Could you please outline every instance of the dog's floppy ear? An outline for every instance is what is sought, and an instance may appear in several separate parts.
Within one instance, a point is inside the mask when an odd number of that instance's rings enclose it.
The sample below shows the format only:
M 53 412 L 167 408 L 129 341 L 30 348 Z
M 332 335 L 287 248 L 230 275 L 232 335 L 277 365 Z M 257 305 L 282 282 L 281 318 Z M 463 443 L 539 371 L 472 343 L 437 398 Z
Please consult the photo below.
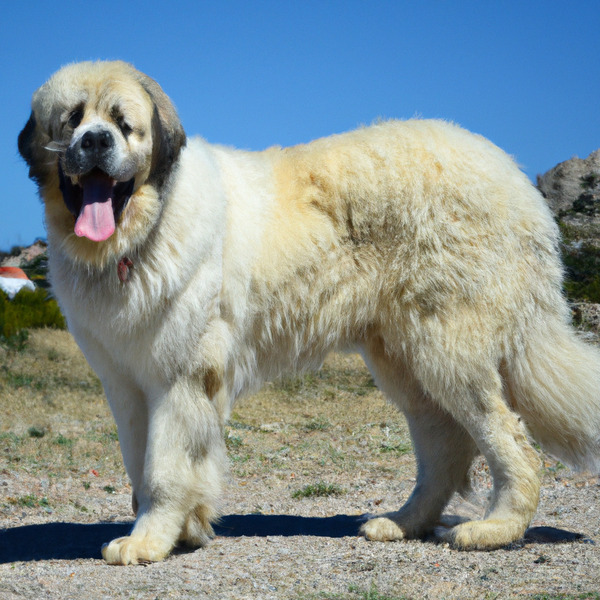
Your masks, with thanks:
M 29 119 L 18 137 L 18 146 L 19 152 L 29 166 L 31 166 L 33 161 L 32 139 L 34 135 L 36 127 L 36 121 L 34 113 L 31 112 Z
M 44 167 L 45 162 L 43 158 L 44 151 L 43 146 L 38 139 L 38 130 L 35 115 L 32 110 L 29 119 L 18 137 L 18 148 L 19 152 L 29 166 L 29 177 L 33 180 L 41 187 L 46 177 L 47 173 Z
M 141 73 L 140 82 L 153 101 L 154 105 L 153 122 L 153 154 L 151 171 L 149 177 L 149 181 L 160 187 L 164 182 L 170 171 L 173 164 L 177 159 L 181 149 L 186 144 L 186 135 L 172 102 L 159 85 L 153 79 Z
M 44 149 L 50 140 L 48 136 L 41 132 L 35 117 L 35 113 L 31 110 L 31 114 L 25 126 L 19 135 L 18 145 L 19 149 L 19 154 L 22 156 L 29 167 L 29 177 L 41 187 L 45 182 L 48 176 L 48 173 L 51 168 L 51 162 L 48 161 L 48 152 Z

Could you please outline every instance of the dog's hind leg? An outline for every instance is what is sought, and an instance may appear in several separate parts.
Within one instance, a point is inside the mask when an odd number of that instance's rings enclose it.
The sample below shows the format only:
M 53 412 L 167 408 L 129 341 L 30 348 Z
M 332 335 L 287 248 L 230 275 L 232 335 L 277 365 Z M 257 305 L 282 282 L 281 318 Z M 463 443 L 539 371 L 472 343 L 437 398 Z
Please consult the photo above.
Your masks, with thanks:
M 417 462 L 417 483 L 409 499 L 400 510 L 372 518 L 363 525 L 362 531 L 369 540 L 386 541 L 418 537 L 432 530 L 438 524 L 441 514 L 454 492 L 468 489 L 468 471 L 477 450 L 468 433 L 448 415 L 433 407 L 431 410 L 406 415 L 409 424 Z
M 490 505 L 483 520 L 465 522 L 447 530 L 440 529 L 438 533 L 457 548 L 490 550 L 504 546 L 521 538 L 534 515 L 538 504 L 540 484 L 540 459 L 527 439 L 527 433 L 520 417 L 510 409 L 503 395 L 502 381 L 491 350 L 473 344 L 463 345 L 455 339 L 454 346 L 448 343 L 420 348 L 429 361 L 422 360 L 415 364 L 415 372 L 429 397 L 454 418 L 468 432 L 487 461 L 493 480 L 493 491 Z M 436 349 L 444 351 L 436 357 Z
M 526 431 L 519 417 L 508 408 L 499 392 L 481 390 L 472 401 L 473 413 L 461 415 L 487 461 L 493 480 L 493 493 L 490 505 L 483 520 L 466 522 L 446 531 L 440 530 L 442 537 L 459 549 L 480 549 L 487 550 L 502 547 L 521 538 L 535 513 L 539 498 L 540 480 L 539 476 L 540 464 L 539 457 L 528 441 Z
M 419 384 L 413 380 L 401 362 L 383 352 L 383 345 L 379 339 L 365 353 L 365 359 L 382 391 L 405 413 L 410 430 L 417 462 L 417 483 L 409 499 L 401 509 L 371 519 L 363 525 L 362 531 L 369 540 L 387 541 L 418 537 L 431 530 L 437 525 L 442 511 L 454 493 L 466 490 L 469 486 L 468 473 L 477 449 L 472 439 L 465 429 L 454 420 L 452 416 L 431 401 L 423 392 Z

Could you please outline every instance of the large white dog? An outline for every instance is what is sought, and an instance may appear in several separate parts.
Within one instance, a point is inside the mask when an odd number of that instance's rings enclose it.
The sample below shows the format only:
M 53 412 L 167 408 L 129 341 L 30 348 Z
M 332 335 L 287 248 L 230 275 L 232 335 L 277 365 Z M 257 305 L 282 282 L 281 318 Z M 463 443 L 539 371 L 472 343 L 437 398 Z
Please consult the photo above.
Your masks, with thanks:
M 384 123 L 296 147 L 251 153 L 210 145 L 200 139 L 187 139 L 171 103 L 157 83 L 123 62 L 78 63 L 63 68 L 34 94 L 31 117 L 19 138 L 19 148 L 44 199 L 53 286 L 75 338 L 102 381 L 117 423 L 124 461 L 132 483 L 136 523 L 130 535 L 110 542 L 102 551 L 107 562 L 124 564 L 163 559 L 179 541 L 197 547 L 210 539 L 226 461 L 222 429 L 235 399 L 285 371 L 318 367 L 330 349 L 360 350 L 382 391 L 407 417 L 418 462 L 417 486 L 401 510 L 368 520 L 362 530 L 371 540 L 396 540 L 420 535 L 434 527 L 452 494 L 465 488 L 474 455 L 483 452 L 493 476 L 494 491 L 485 520 L 462 523 L 441 533 L 455 548 L 492 550 L 520 538 L 537 509 L 539 459 L 528 439 L 530 435 L 548 451 L 574 466 L 597 466 L 600 449 L 600 353 L 579 341 L 569 325 L 569 311 L 562 293 L 557 229 L 542 197 L 505 153 L 484 139 L 445 122 L 420 120 Z

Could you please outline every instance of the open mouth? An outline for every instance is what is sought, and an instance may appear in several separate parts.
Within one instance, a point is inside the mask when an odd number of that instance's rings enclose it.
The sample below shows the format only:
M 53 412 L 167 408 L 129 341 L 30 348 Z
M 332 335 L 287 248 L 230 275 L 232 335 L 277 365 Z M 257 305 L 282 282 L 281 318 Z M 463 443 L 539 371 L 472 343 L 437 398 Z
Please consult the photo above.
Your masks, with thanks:
M 76 219 L 74 231 L 77 236 L 84 237 L 96 242 L 105 241 L 115 232 L 116 223 L 133 193 L 134 177 L 125 182 L 118 182 L 97 167 L 93 169 L 84 175 L 80 176 L 78 185 L 71 182 L 70 177 L 66 177 L 59 163 L 59 173 L 60 187 L 65 204 Z

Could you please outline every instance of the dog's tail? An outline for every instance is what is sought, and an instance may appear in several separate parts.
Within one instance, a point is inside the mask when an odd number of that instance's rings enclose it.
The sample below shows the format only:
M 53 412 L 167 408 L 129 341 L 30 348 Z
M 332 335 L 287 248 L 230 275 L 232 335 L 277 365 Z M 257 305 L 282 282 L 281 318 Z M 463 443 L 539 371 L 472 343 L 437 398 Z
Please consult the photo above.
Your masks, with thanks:
M 557 320 L 545 326 L 543 331 L 533 332 L 508 361 L 506 379 L 509 395 L 518 413 L 522 416 L 531 434 L 543 449 L 571 467 L 596 471 L 600 468 L 600 350 L 582 341 L 571 327 Z

